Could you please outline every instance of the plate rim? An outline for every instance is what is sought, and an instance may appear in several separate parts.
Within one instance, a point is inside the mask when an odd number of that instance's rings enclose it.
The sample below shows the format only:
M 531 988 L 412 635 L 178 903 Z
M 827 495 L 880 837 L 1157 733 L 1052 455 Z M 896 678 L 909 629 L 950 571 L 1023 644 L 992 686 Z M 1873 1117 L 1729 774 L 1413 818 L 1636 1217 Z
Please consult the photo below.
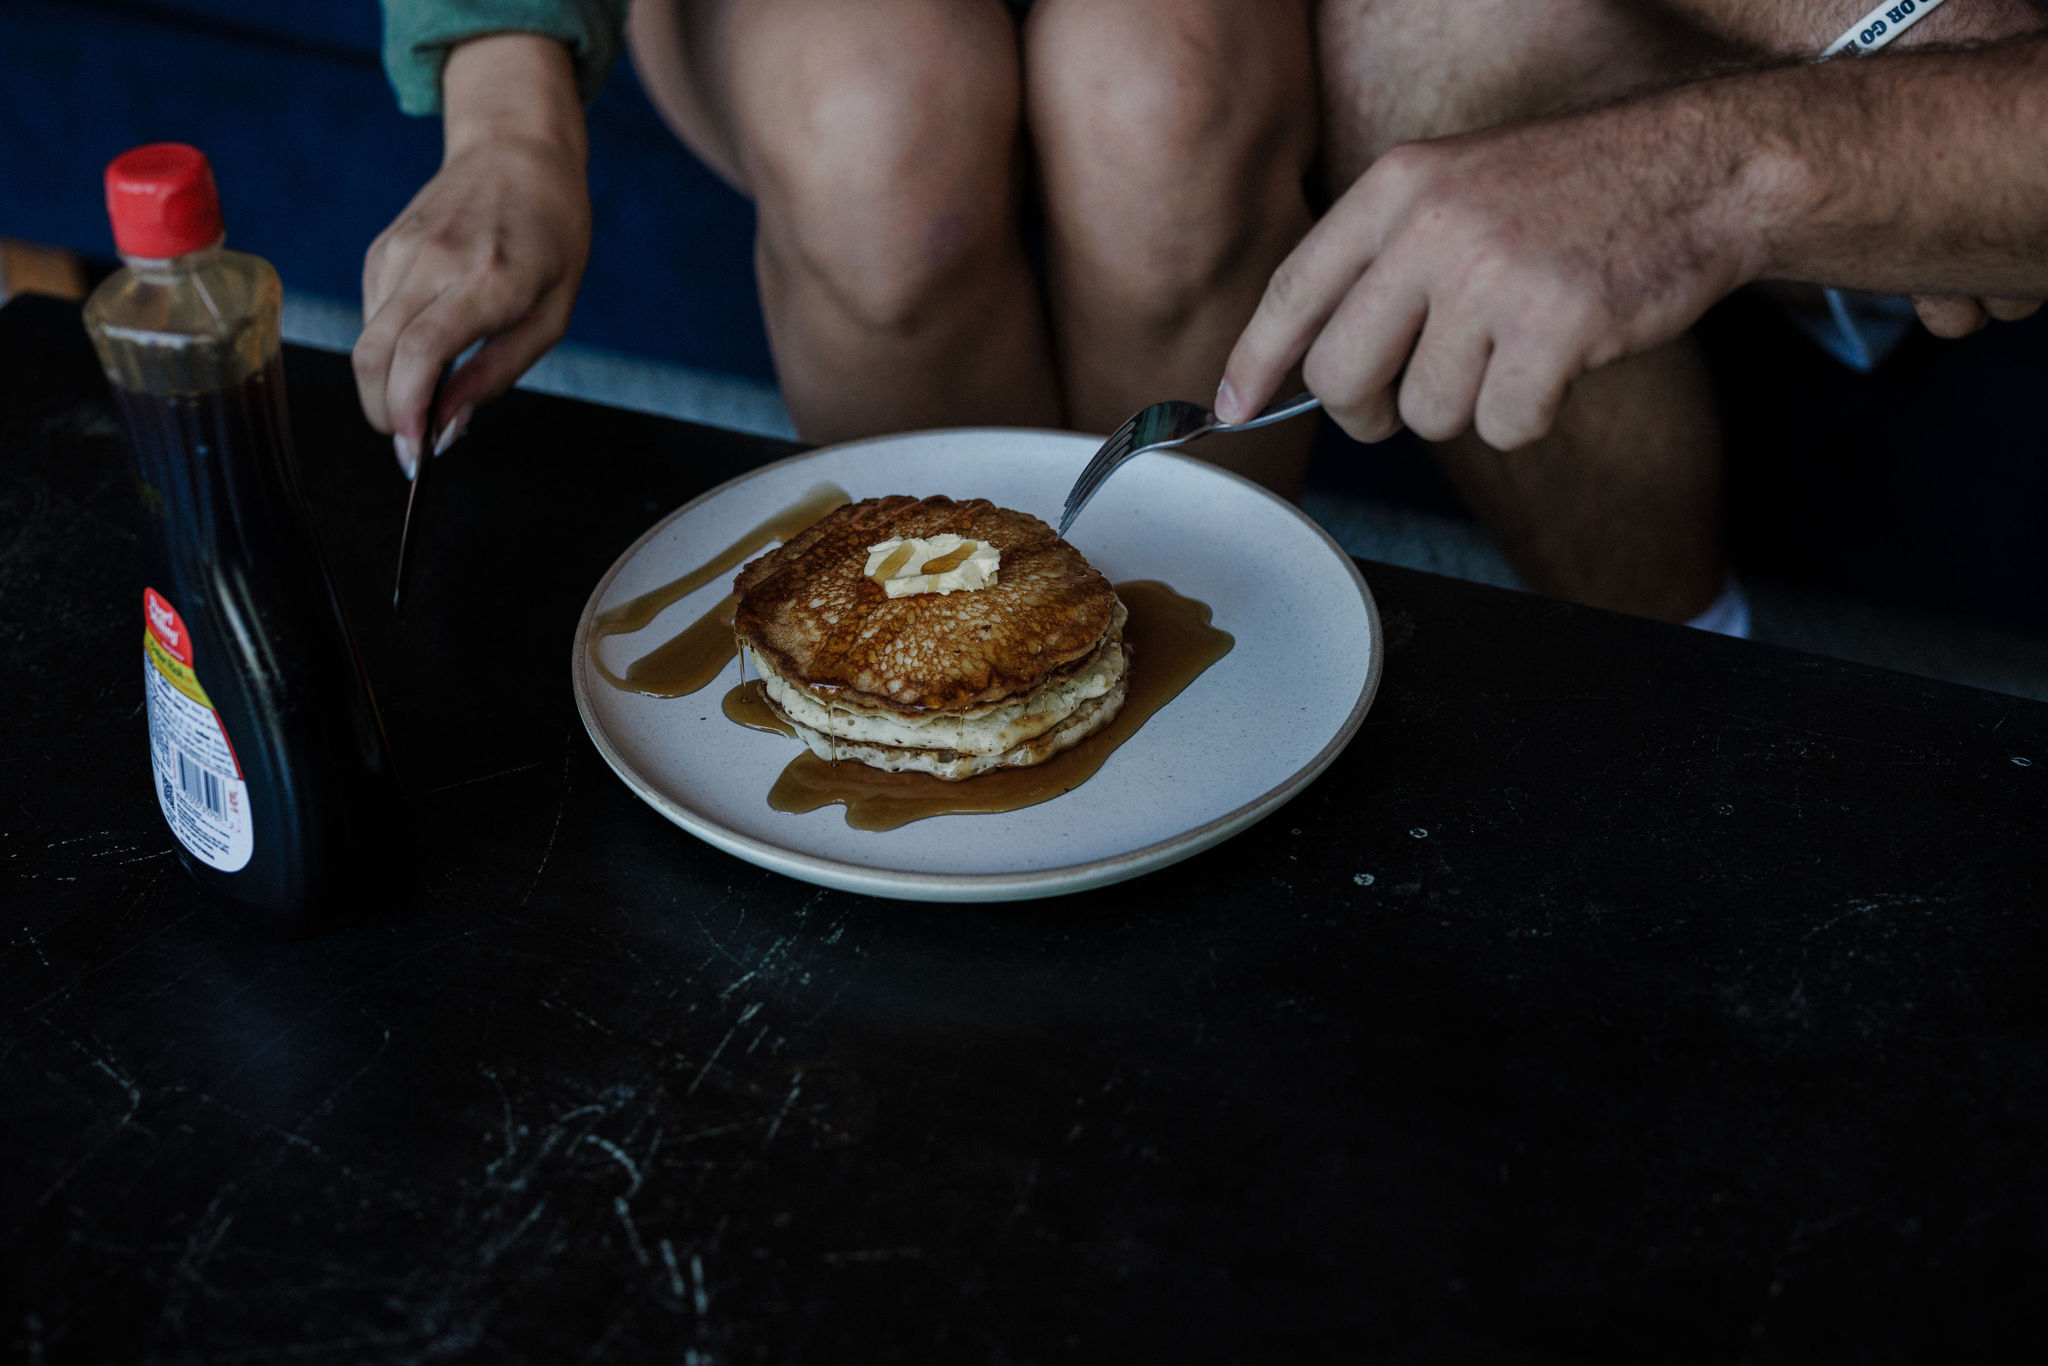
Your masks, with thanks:
M 1376 599 L 1354 557 L 1302 509 L 1241 474 L 1175 450 L 1154 453 L 1217 473 L 1274 503 L 1309 529 L 1346 569 L 1366 611 L 1370 659 L 1358 695 L 1341 726 L 1316 755 L 1281 782 L 1243 804 L 1196 827 L 1123 853 L 1042 869 L 996 873 L 940 873 L 881 868 L 808 853 L 747 835 L 693 812 L 639 776 L 612 743 L 591 702 L 587 642 L 600 603 L 622 569 L 648 543 L 678 519 L 730 489 L 822 455 L 917 438 L 1001 434 L 1088 440 L 1087 434 L 1028 427 L 952 427 L 896 433 L 810 448 L 751 468 L 685 502 L 657 520 L 617 556 L 593 588 L 580 614 L 571 647 L 572 683 L 578 714 L 593 745 L 629 790 L 672 823 L 710 845 L 754 865 L 820 886 L 901 900 L 961 902 L 1019 900 L 1084 891 L 1128 879 L 1200 853 L 1277 810 L 1322 774 L 1355 737 L 1378 691 L 1384 666 L 1385 639 Z

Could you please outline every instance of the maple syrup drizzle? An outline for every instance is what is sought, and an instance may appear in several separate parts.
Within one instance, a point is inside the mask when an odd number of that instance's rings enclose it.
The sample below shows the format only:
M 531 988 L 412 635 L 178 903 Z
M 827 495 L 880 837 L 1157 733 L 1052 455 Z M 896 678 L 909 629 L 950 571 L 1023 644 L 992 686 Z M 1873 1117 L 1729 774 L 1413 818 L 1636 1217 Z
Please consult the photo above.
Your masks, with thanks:
M 1123 634 L 1132 651 L 1127 697 L 1121 710 L 1107 727 L 1045 763 L 1027 768 L 1002 770 L 951 783 L 920 773 L 889 773 L 858 762 L 831 763 L 806 750 L 785 768 L 769 792 L 769 805 L 780 812 L 801 813 L 836 803 L 845 806 L 848 826 L 865 831 L 882 831 L 941 814 L 1009 812 L 1041 803 L 1069 792 L 1094 775 L 1117 748 L 1234 646 L 1234 637 L 1210 624 L 1210 607 L 1154 580 L 1139 580 L 1117 585 L 1116 592 L 1129 611 Z M 755 729 L 792 733 L 768 709 L 755 683 L 727 694 L 724 710 L 729 719 Z M 764 713 L 773 724 L 759 724 Z
M 679 697 L 698 691 L 714 680 L 737 653 L 731 625 L 737 601 L 731 594 L 667 642 L 629 664 L 624 678 L 613 673 L 601 660 L 597 646 L 609 636 L 636 632 L 648 626 L 661 612 L 722 575 L 730 573 L 772 542 L 785 542 L 851 499 L 838 486 L 822 483 L 751 530 L 710 561 L 672 581 L 603 612 L 595 617 L 587 648 L 591 664 L 607 682 L 620 689 L 663 698 Z
M 926 561 L 917 572 L 922 575 L 932 575 L 944 573 L 956 568 L 979 548 L 978 542 L 966 541 L 953 550 Z
M 757 678 L 750 681 L 744 681 L 727 692 L 722 700 L 722 710 L 727 719 L 744 727 L 793 739 L 799 738 L 794 729 L 776 713 L 767 700 L 764 680 Z
M 879 583 L 887 580 L 905 566 L 914 548 L 911 544 L 905 544 L 900 546 L 885 559 L 872 577 Z
M 694 693 L 716 680 L 736 654 L 733 627 L 737 598 L 729 594 L 709 611 L 660 646 L 630 664 L 623 680 L 610 679 L 629 690 L 660 698 L 674 698 Z

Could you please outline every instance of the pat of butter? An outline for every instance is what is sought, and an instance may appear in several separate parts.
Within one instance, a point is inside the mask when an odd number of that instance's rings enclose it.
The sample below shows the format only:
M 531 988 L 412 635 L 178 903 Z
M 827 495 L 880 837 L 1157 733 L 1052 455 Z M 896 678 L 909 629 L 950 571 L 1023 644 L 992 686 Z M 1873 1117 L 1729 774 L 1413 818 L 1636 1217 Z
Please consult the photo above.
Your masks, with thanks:
M 920 594 L 978 590 L 996 582 L 1000 559 L 999 549 L 988 543 L 967 540 L 951 532 L 928 538 L 893 538 L 871 546 L 863 573 L 876 581 L 891 598 Z

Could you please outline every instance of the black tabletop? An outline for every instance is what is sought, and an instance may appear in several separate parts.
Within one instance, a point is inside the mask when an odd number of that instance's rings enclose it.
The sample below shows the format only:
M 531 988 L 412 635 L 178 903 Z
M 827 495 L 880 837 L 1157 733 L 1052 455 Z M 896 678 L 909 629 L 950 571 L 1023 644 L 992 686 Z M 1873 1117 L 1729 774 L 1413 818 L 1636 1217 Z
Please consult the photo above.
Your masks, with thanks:
M 786 446 L 522 392 L 488 409 L 441 469 L 433 546 L 402 623 L 383 608 L 405 490 L 387 447 L 359 418 L 345 357 L 292 349 L 286 366 L 302 461 L 381 699 L 425 851 L 425 894 L 360 926 L 299 943 L 268 940 L 202 898 L 176 861 L 149 784 L 139 680 L 138 568 L 119 433 L 71 307 L 21 299 L 0 320 L 0 1342 L 26 1361 L 672 1361 L 1400 1358 L 1405 1361 L 1981 1359 L 2031 1316 L 2048 1255 L 2047 707 L 1369 564 L 1390 644 L 1383 689 L 1355 744 L 1293 804 L 1221 847 L 1132 883 L 1054 901 L 977 907 L 892 903 L 809 887 L 710 850 L 644 807 L 605 767 L 578 724 L 565 665 L 576 614 L 604 567 L 658 515 Z

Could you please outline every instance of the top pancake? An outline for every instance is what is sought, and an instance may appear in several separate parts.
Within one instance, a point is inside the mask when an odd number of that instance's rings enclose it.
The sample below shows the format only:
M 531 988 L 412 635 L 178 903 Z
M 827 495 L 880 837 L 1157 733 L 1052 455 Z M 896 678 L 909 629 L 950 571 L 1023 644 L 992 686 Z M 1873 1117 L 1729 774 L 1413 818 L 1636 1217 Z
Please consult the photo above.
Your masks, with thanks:
M 736 578 L 735 633 L 786 678 L 829 693 L 842 703 L 908 712 L 951 711 L 994 703 L 1031 690 L 1093 652 L 1111 625 L 1119 603 L 1108 581 L 1041 520 L 982 500 L 918 499 L 898 495 L 843 506 L 791 540 L 746 565 Z M 930 537 L 946 532 L 993 544 L 1001 554 L 997 583 L 979 590 L 892 598 L 863 572 L 869 546 L 892 537 Z

